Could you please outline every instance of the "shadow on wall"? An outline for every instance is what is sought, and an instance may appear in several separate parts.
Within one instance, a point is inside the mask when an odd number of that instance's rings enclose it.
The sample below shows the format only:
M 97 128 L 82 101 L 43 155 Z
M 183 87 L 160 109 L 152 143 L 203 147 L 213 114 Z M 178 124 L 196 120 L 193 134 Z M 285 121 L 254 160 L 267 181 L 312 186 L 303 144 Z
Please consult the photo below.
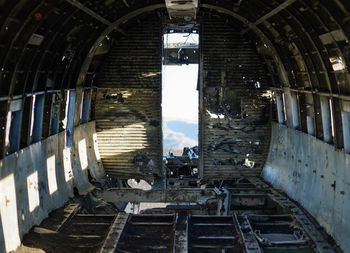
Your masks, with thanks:
M 149 137 L 147 134 L 147 129 L 143 126 L 143 122 L 134 123 L 136 124 L 124 125 L 112 129 L 110 130 L 118 134 L 119 138 L 110 136 L 108 142 L 111 146 L 106 150 L 105 141 L 101 144 L 103 138 L 106 133 L 105 131 L 98 132 L 98 136 L 100 140 L 100 147 L 103 164 L 108 167 L 108 174 L 120 176 L 127 178 L 145 178 L 149 179 L 153 178 L 153 172 L 158 173 L 158 167 L 155 167 L 154 156 L 152 153 Z M 138 136 L 139 134 L 138 140 L 133 141 L 129 139 L 128 142 L 124 139 L 129 135 L 130 128 L 136 129 Z
M 160 176 L 162 164 L 161 133 L 161 119 L 160 90 L 156 89 L 149 89 L 101 88 L 98 89 L 95 110 L 98 146 L 106 173 L 124 178 L 145 178 L 152 180 L 154 176 Z
M 76 187 L 81 195 L 90 190 L 92 186 L 88 181 L 88 169 L 93 177 L 98 178 L 104 177 L 104 172 L 96 146 L 96 141 L 95 122 L 91 122 L 87 124 L 81 125 L 74 130 L 74 141 L 72 147 L 66 149 L 65 136 L 65 131 L 50 137 L 41 142 L 36 143 L 9 156 L 0 161 L 0 252 L 8 252 L 17 248 L 20 244 L 22 236 L 29 231 L 32 226 L 40 224 L 43 219 L 47 217 L 49 212 L 63 205 L 69 198 L 73 196 L 73 188 Z

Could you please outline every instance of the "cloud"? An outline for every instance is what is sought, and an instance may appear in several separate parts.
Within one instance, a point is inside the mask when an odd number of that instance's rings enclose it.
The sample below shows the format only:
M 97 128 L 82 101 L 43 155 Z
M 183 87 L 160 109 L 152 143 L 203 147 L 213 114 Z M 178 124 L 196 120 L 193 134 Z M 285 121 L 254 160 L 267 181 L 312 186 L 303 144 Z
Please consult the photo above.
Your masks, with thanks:
M 193 139 L 186 136 L 185 135 L 185 134 L 181 132 L 178 132 L 171 130 L 167 125 L 165 121 L 163 124 L 163 148 L 182 149 L 185 147 L 191 147 L 197 145 L 198 145 L 197 141 Z
M 198 124 L 198 118 L 188 118 L 176 116 L 163 116 L 163 121 L 169 122 L 172 121 L 179 121 L 184 122 L 190 124 Z

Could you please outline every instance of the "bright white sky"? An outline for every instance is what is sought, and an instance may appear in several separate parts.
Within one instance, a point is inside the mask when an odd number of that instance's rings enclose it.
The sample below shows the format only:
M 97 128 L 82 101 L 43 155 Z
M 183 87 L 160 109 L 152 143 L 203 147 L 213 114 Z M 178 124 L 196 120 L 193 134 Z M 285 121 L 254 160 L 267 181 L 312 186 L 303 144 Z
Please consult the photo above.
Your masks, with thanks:
M 198 66 L 197 64 L 188 64 L 190 65 L 174 66 L 168 65 L 163 67 L 163 99 L 162 104 L 163 116 L 163 120 L 168 121 L 184 121 L 190 123 L 198 123 L 198 93 L 196 89 L 197 86 Z
M 196 89 L 197 88 L 198 68 L 198 64 L 180 65 L 182 66 L 167 65 L 163 66 L 162 76 L 163 78 L 163 99 L 162 103 L 163 117 L 163 121 L 183 121 L 189 123 L 194 123 L 198 124 L 198 93 Z M 169 43 L 184 42 L 186 41 L 191 42 L 198 42 L 198 34 L 191 34 L 188 38 L 188 34 L 166 34 L 164 37 L 164 43 L 169 42 Z

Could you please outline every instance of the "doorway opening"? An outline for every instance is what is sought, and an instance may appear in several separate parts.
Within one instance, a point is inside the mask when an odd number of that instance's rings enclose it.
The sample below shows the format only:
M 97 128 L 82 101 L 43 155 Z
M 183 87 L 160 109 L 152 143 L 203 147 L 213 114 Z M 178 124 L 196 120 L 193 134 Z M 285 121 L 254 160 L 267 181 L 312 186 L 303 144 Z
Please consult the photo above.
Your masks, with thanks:
M 175 30 L 167 29 L 163 36 L 162 84 L 163 147 L 164 162 L 167 167 L 167 178 L 173 178 L 175 182 L 178 178 L 197 177 L 198 151 L 198 109 L 199 105 L 198 82 L 199 56 L 199 37 L 198 30 L 194 29 L 179 33 Z

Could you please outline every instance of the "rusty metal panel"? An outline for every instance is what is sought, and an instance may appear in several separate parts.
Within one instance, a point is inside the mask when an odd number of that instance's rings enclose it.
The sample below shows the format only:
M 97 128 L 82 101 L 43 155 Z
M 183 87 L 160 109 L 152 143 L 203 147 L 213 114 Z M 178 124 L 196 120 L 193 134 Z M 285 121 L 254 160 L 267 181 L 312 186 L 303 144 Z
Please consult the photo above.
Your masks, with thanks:
M 106 173 L 127 178 L 144 178 L 153 174 L 160 174 L 162 157 L 161 130 L 161 110 L 160 101 L 161 95 L 159 90 L 141 89 L 113 89 L 98 89 L 96 103 L 96 122 L 98 146 L 102 161 L 104 165 Z
M 205 178 L 230 178 L 244 176 L 256 176 L 260 174 L 266 159 L 270 136 L 270 127 L 269 118 L 270 110 L 269 93 L 267 89 L 270 80 L 253 43 L 247 40 L 221 19 L 212 17 L 204 19 L 201 24 L 200 39 L 201 50 L 200 73 L 200 100 L 200 175 Z

